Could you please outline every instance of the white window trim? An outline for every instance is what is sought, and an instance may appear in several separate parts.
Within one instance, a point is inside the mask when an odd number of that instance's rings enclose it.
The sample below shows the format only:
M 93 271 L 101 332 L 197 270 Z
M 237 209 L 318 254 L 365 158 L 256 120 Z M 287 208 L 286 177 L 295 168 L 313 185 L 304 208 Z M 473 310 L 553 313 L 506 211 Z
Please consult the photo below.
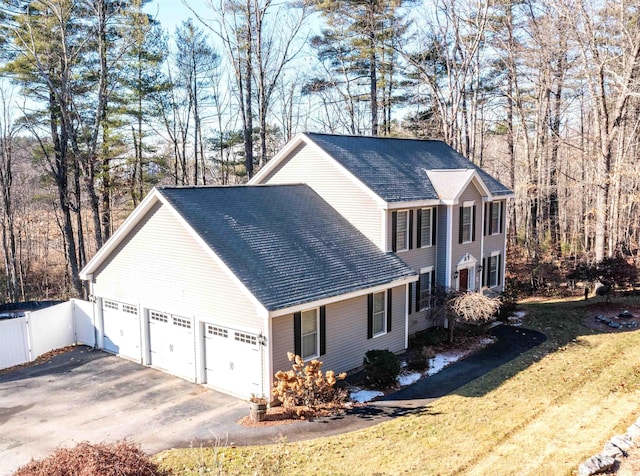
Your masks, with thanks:
M 429 244 L 423 244 L 425 234 L 424 234 L 422 229 L 421 231 L 421 239 L 420 248 L 426 248 L 434 246 L 433 239 L 434 215 L 435 207 L 425 207 L 421 209 L 423 213 L 426 209 L 430 211 L 429 218 L 429 231 L 428 238 Z M 424 223 L 424 213 L 421 221 Z
M 498 211 L 497 222 L 498 226 L 494 228 L 493 225 L 493 216 L 490 216 L 491 225 L 492 227 L 492 231 L 491 236 L 501 234 L 500 227 L 501 222 L 502 218 L 502 210 L 503 202 L 499 201 L 494 201 L 492 206 L 489 210 L 494 210 L 498 204 Z
M 387 290 L 373 293 L 373 299 L 372 306 L 373 304 L 372 315 L 372 326 L 373 338 L 379 337 L 387 334 Z M 376 295 L 380 294 L 384 295 L 383 296 L 383 305 L 381 313 L 383 318 L 382 325 L 383 330 L 375 334 L 374 326 L 375 328 L 375 315 L 376 317 L 375 308 L 375 301 Z
M 303 314 L 308 312 L 315 311 L 316 324 L 316 328 L 315 351 L 312 355 L 303 358 L 304 362 L 319 358 L 320 353 L 319 349 L 320 345 L 320 307 L 316 307 L 301 311 L 300 318 L 300 340 L 301 338 L 300 346 L 301 354 L 305 355 L 304 354 L 304 321 Z
M 498 278 L 500 274 L 499 264 L 496 260 L 496 283 L 494 284 L 491 283 L 491 260 L 500 256 L 502 254 L 498 251 L 495 251 L 490 254 L 489 259 L 487 264 L 489 267 L 487 279 L 488 280 L 487 285 L 488 288 L 491 289 L 499 286 L 499 280 Z
M 469 240 L 464 240 L 463 238 L 462 244 L 468 244 L 473 242 L 473 230 L 475 226 L 473 212 L 473 207 L 474 205 L 472 201 L 470 206 L 466 204 L 469 202 L 464 202 L 462 215 L 463 215 L 461 222 L 459 226 L 462 227 L 464 226 L 464 209 L 470 209 L 470 217 Z M 464 238 L 464 228 L 462 232 Z
M 431 274 L 434 270 L 434 266 L 427 266 L 429 267 L 424 267 L 420 269 L 420 275 L 427 274 L 430 276 L 430 282 L 431 280 Z M 429 299 L 429 305 L 418 310 L 417 312 L 419 312 L 430 309 L 431 308 L 430 301 Z M 429 295 L 431 295 L 431 289 L 433 285 L 433 282 L 428 283 L 430 284 L 428 291 L 429 291 Z M 422 288 L 420 292 L 423 292 Z
M 396 221 L 396 232 L 395 236 L 392 236 L 392 239 L 395 240 L 396 252 L 401 252 L 409 250 L 409 235 L 410 231 L 409 222 L 409 209 L 404 209 L 402 210 L 397 210 Z M 397 238 L 398 234 L 398 218 L 401 213 L 406 215 L 406 221 L 405 238 L 404 243 L 402 247 L 398 246 L 398 242 Z

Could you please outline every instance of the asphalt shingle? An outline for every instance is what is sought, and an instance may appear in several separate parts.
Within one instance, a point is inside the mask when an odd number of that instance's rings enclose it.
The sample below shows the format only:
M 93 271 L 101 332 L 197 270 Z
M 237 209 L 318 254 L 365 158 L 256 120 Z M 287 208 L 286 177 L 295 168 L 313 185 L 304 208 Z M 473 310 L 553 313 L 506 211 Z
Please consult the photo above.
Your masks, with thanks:
M 510 190 L 482 169 L 474 164 L 442 141 L 380 137 L 351 136 L 311 133 L 304 134 L 347 169 L 378 195 L 387 202 L 438 199 L 436 191 L 426 174 L 425 170 L 462 169 L 475 169 L 491 193 L 497 196 L 511 194 Z
M 176 210 L 268 310 L 275 310 L 364 289 L 415 275 L 414 271 L 394 254 L 383 252 L 378 248 L 306 185 L 274 185 L 268 186 L 194 187 L 159 187 L 158 191 Z

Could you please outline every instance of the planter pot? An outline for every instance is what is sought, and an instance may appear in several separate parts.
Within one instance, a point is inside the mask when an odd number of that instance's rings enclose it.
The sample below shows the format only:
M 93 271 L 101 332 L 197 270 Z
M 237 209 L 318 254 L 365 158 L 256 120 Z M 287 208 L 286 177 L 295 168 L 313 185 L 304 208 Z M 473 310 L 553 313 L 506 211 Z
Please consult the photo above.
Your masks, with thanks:
M 267 404 L 265 403 L 249 402 L 250 406 L 250 417 L 253 422 L 260 422 L 265 420 L 266 416 L 267 408 Z

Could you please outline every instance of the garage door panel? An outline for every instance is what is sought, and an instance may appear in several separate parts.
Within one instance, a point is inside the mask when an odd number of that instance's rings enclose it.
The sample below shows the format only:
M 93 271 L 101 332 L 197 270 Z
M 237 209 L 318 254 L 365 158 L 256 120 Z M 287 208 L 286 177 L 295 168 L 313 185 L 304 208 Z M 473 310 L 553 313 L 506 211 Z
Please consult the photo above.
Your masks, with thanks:
M 165 370 L 171 373 L 193 380 L 195 376 L 195 345 L 193 329 L 193 323 L 191 319 L 157 311 L 149 311 L 149 320 L 150 363 L 154 366 Z
M 259 336 L 210 324 L 205 324 L 205 367 L 206 381 L 209 385 L 247 398 L 252 394 L 261 394 L 262 367 L 261 350 L 259 343 Z
M 106 299 L 103 299 L 103 318 L 104 340 L 104 349 L 117 354 L 139 361 L 141 356 L 140 339 L 140 323 L 137 306 Z

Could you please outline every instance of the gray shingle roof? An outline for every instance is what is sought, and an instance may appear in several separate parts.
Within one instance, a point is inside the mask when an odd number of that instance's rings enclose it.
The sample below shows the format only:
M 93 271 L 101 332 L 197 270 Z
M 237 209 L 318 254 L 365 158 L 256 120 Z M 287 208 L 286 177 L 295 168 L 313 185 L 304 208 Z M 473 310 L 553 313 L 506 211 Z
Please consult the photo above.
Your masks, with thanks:
M 508 188 L 442 141 L 379 137 L 351 136 L 310 133 L 304 133 L 316 144 L 341 164 L 385 201 L 389 202 L 438 199 L 438 196 L 424 170 L 449 169 L 475 169 L 491 193 L 498 196 L 513 193 Z
M 368 288 L 415 275 L 414 271 L 394 254 L 383 252 L 349 223 L 306 185 L 272 185 L 266 186 L 204 187 L 159 187 L 158 191 L 176 210 L 268 310 L 275 310 Z

